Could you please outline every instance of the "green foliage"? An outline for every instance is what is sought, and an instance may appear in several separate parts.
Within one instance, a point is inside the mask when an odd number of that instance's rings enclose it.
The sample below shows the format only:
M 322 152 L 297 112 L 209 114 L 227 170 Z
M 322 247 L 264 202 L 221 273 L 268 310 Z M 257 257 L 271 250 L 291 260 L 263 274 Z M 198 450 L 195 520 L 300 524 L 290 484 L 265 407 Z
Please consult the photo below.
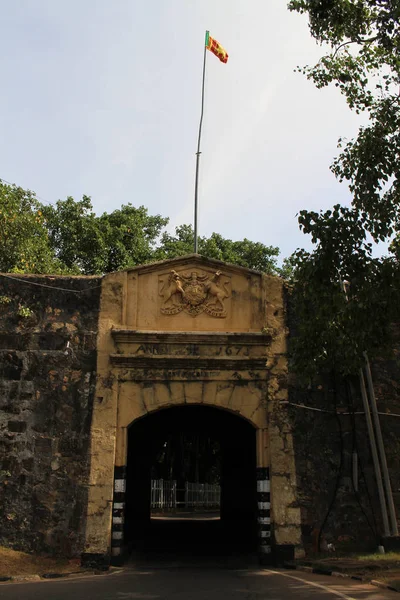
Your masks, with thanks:
M 280 271 L 277 266 L 277 258 L 279 255 L 279 249 L 272 246 L 266 246 L 259 242 L 253 242 L 247 239 L 240 241 L 234 241 L 223 238 L 220 234 L 214 233 L 209 237 L 199 237 L 198 244 L 198 251 L 201 255 L 271 274 L 276 274 Z M 156 252 L 156 259 L 160 260 L 193 253 L 194 239 L 194 233 L 191 225 L 184 225 L 176 228 L 175 235 L 171 235 L 165 232 L 162 236 L 160 246 Z
M 143 206 L 136 208 L 129 204 L 127 204 L 109 214 L 105 213 L 99 218 L 99 223 L 105 239 L 108 251 L 104 272 L 108 272 L 141 264 L 154 260 L 155 247 L 162 230 L 170 220 L 159 215 L 149 216 L 147 209 Z
M 55 259 L 50 245 L 42 211 L 42 206 L 36 199 L 33 193 L 16 186 L 10 186 L 0 181 L 0 272 L 40 273 L 51 272 L 56 273 L 60 272 L 61 265 Z
M 19 304 L 17 312 L 17 315 L 23 318 L 28 318 L 34 315 L 34 312 L 28 307 L 24 305 Z
M 15 315 L 25 320 L 27 320 L 34 316 L 34 312 L 31 308 L 20 302 L 18 296 L 12 297 L 4 295 L 0 295 L 0 309 L 2 306 L 2 313 L 6 312 L 10 315 Z
M 193 228 L 189 225 L 177 226 L 175 236 L 164 231 L 169 219 L 158 215 L 150 215 L 144 206 L 135 207 L 130 204 L 122 205 L 119 209 L 98 216 L 94 213 L 91 199 L 85 195 L 79 202 L 70 197 L 65 200 L 60 200 L 54 205 L 41 205 L 32 193 L 0 182 L 0 271 L 12 272 L 83 274 L 102 274 L 146 263 L 193 253 L 194 239 Z M 214 232 L 210 237 L 199 237 L 199 254 L 268 273 L 279 273 L 277 266 L 278 248 L 247 240 L 231 241 Z
M 43 207 L 51 245 L 58 259 L 72 271 L 84 274 L 101 274 L 148 262 L 153 259 L 154 246 L 163 228 L 169 220 L 158 215 L 151 217 L 145 207 L 134 208 L 130 203 L 111 213 L 104 213 L 99 217 L 95 215 L 90 198 L 85 195 L 82 200 L 77 202 L 70 197 L 63 201 L 58 201 L 56 205 Z
M 90 198 L 84 196 L 81 201 L 76 201 L 69 196 L 65 201 L 59 201 L 54 205 L 44 206 L 43 210 L 49 235 L 50 244 L 57 258 L 73 273 L 98 273 L 104 260 L 103 243 L 97 227 L 96 216 L 92 209 Z
M 368 125 L 361 127 L 356 138 L 349 141 L 339 140 L 340 153 L 330 168 L 340 182 L 347 182 L 352 195 L 352 206 L 348 208 L 337 205 L 325 212 L 301 211 L 299 217 L 300 228 L 311 237 L 315 247 L 314 252 L 297 251 L 291 260 L 295 267 L 292 294 L 296 319 L 297 335 L 292 344 L 292 360 L 299 371 L 310 378 L 318 372 L 336 370 L 344 374 L 355 373 L 360 365 L 363 350 L 375 356 L 390 342 L 390 323 L 399 317 L 397 307 L 399 303 L 399 242 L 397 236 L 392 243 L 393 258 L 373 258 L 374 242 L 386 241 L 399 231 L 400 181 L 400 99 L 399 95 L 400 73 L 400 5 L 390 0 L 291 0 L 288 8 L 308 15 L 311 35 L 326 48 L 327 52 L 314 67 L 299 68 L 319 88 L 334 84 L 343 95 L 349 107 L 357 113 L 365 112 L 369 118 Z M 346 299 L 341 282 L 345 279 L 351 283 Z
M 4 483 L 7 479 L 11 477 L 11 472 L 8 470 L 6 470 L 0 469 L 0 483 Z
M 282 265 L 278 270 L 278 275 L 289 282 L 293 280 L 296 267 L 296 259 L 294 255 L 288 257 L 283 260 Z
M 362 224 L 375 241 L 384 240 L 399 230 L 400 182 L 399 160 L 400 156 L 400 98 L 399 94 L 400 74 L 400 4 L 391 0 L 292 0 L 289 4 L 289 9 L 308 14 L 311 34 L 320 43 L 327 44 L 330 50 L 315 66 L 301 69 L 319 89 L 333 83 L 344 96 L 350 108 L 358 113 L 365 112 L 369 118 L 369 124 L 360 128 L 356 139 L 347 142 L 339 140 L 340 153 L 331 167 L 339 181 L 347 181 L 353 196 L 353 205 Z
M 301 212 L 299 220 L 303 231 L 311 235 L 316 247 L 312 253 L 300 249 L 291 257 L 295 268 L 292 280 L 290 305 L 292 304 L 294 337 L 291 341 L 291 358 L 295 370 L 308 381 L 321 374 L 329 374 L 333 370 L 344 375 L 355 374 L 363 362 L 363 352 L 367 351 L 371 357 L 375 357 L 391 346 L 391 323 L 399 318 L 398 301 L 400 291 L 399 268 L 397 261 L 392 258 L 372 258 L 372 243 L 367 241 L 366 233 L 360 224 L 354 210 L 336 205 L 333 210 L 322 213 Z

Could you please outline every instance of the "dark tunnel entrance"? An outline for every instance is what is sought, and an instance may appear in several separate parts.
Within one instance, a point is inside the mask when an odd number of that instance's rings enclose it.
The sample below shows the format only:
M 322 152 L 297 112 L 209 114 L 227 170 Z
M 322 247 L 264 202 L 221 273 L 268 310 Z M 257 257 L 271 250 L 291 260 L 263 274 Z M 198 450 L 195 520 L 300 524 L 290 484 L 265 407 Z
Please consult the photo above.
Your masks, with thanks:
M 139 554 L 155 552 L 191 555 L 232 555 L 256 552 L 257 542 L 256 513 L 256 430 L 248 421 L 225 410 L 212 407 L 186 405 L 157 411 L 135 422 L 129 427 L 124 540 L 129 550 Z M 163 495 L 161 499 L 159 480 L 163 480 Z M 206 488 L 208 493 L 201 492 Z

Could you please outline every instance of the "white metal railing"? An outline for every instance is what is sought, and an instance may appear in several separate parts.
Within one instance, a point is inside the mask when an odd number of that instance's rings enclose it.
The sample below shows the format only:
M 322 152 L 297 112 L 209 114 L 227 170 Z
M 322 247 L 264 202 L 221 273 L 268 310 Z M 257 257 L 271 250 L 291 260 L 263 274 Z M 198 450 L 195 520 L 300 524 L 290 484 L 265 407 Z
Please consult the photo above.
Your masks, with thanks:
M 215 484 L 185 482 L 185 507 L 220 507 L 220 486 Z
M 220 498 L 221 490 L 219 485 L 215 484 L 185 482 L 185 489 L 178 489 L 176 480 L 166 480 L 160 479 L 158 480 L 151 480 L 151 508 L 159 508 L 161 509 L 183 507 L 188 508 L 202 508 L 220 507 Z M 181 501 L 177 501 L 178 492 L 182 492 L 181 497 L 185 499 Z
M 177 504 L 177 494 L 176 481 L 174 480 L 170 481 L 161 479 L 157 480 L 151 480 L 151 508 L 176 508 Z

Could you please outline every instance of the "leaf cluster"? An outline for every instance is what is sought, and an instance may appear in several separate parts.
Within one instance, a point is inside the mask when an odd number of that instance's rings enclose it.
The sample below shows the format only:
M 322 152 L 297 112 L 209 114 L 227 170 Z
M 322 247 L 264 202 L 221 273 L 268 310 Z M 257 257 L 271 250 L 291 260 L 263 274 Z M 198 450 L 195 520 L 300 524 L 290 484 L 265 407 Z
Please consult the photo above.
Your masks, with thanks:
M 225 238 L 219 234 L 214 232 L 210 237 L 199 237 L 198 242 L 198 250 L 201 255 L 271 274 L 279 274 L 279 269 L 276 262 L 279 255 L 279 248 L 271 246 L 267 246 L 259 242 L 253 242 L 245 238 L 240 241 L 234 241 Z M 161 238 L 161 242 L 160 246 L 156 252 L 156 257 L 160 260 L 192 253 L 194 244 L 194 232 L 191 225 L 183 225 L 176 228 L 175 235 L 164 232 Z
M 353 199 L 353 205 L 359 212 L 359 219 L 375 241 L 382 241 L 399 231 L 400 173 L 400 3 L 392 0 L 294 0 L 289 3 L 289 9 L 308 14 L 310 30 L 313 37 L 328 50 L 314 66 L 299 68 L 319 89 L 332 84 L 339 88 L 350 108 L 358 113 L 365 112 L 369 120 L 368 124 L 360 127 L 357 137 L 349 141 L 339 139 L 340 153 L 330 168 L 339 181 L 348 183 Z
M 49 242 L 48 234 L 44 225 L 43 207 L 36 199 L 33 193 L 16 186 L 10 186 L 0 181 L 0 272 L 48 272 L 59 273 L 62 266 L 55 257 Z
M 296 271 L 292 299 L 296 307 L 298 339 L 293 340 L 293 360 L 304 373 L 314 374 L 319 369 L 326 371 L 335 369 L 345 373 L 355 373 L 359 366 L 364 350 L 375 356 L 390 340 L 391 323 L 398 318 L 399 292 L 400 166 L 400 3 L 392 0 L 291 0 L 288 5 L 290 10 L 308 15 L 311 34 L 326 52 L 316 65 L 298 68 L 320 89 L 332 84 L 339 89 L 350 109 L 358 113 L 365 113 L 368 118 L 367 124 L 360 127 L 354 140 L 339 139 L 339 153 L 330 167 L 338 181 L 347 183 L 352 196 L 351 207 L 336 206 L 325 212 L 301 211 L 299 215 L 299 227 L 310 236 L 316 248 L 311 252 L 297 251 L 292 259 Z M 375 243 L 391 241 L 392 257 L 373 258 Z M 346 296 L 343 287 L 344 279 L 351 283 Z
M 291 258 L 294 268 L 290 290 L 289 303 L 291 307 L 293 336 L 291 340 L 291 359 L 293 368 L 307 381 L 333 371 L 345 375 L 356 374 L 363 361 L 363 352 L 367 351 L 372 358 L 390 349 L 392 325 L 399 318 L 400 274 L 398 261 L 394 257 L 373 258 L 373 246 L 369 241 L 354 209 L 335 205 L 332 210 L 318 213 L 304 211 L 298 216 L 303 232 L 310 234 L 315 244 L 314 251 L 297 250 Z
M 126 268 L 152 260 L 154 245 L 163 228 L 169 220 L 159 215 L 151 216 L 143 205 L 137 208 L 130 204 L 124 205 L 110 213 L 103 213 L 100 217 L 95 214 L 89 197 L 84 196 L 80 202 L 70 198 L 42 208 L 51 246 L 57 257 L 70 271 L 86 274 L 101 274 Z
M 95 214 L 90 197 L 86 196 L 76 202 L 71 196 L 52 205 L 42 205 L 33 193 L 0 182 L 0 271 L 13 272 L 83 274 L 102 274 L 146 263 L 193 253 L 194 235 L 191 225 L 183 225 L 176 228 L 175 234 L 168 233 L 165 229 L 169 219 L 160 215 L 150 215 L 144 206 L 123 205 L 110 213 Z M 199 254 L 269 273 L 278 273 L 277 260 L 280 249 L 249 240 L 233 241 L 225 238 L 215 232 L 209 237 L 199 237 Z

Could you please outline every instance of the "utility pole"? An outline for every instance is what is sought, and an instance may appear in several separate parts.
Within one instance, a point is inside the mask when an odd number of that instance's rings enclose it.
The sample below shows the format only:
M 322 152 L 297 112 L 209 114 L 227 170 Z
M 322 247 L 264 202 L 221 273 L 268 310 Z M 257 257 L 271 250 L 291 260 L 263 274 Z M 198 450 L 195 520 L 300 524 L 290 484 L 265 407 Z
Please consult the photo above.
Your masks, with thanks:
M 367 353 L 364 351 L 365 362 L 366 360 L 365 368 L 367 377 L 367 381 L 372 414 L 375 430 L 382 469 L 387 501 L 388 505 L 390 521 L 390 533 L 393 537 L 398 535 L 398 530 L 397 521 L 391 485 L 387 463 L 379 416 L 376 401 L 370 365 Z

